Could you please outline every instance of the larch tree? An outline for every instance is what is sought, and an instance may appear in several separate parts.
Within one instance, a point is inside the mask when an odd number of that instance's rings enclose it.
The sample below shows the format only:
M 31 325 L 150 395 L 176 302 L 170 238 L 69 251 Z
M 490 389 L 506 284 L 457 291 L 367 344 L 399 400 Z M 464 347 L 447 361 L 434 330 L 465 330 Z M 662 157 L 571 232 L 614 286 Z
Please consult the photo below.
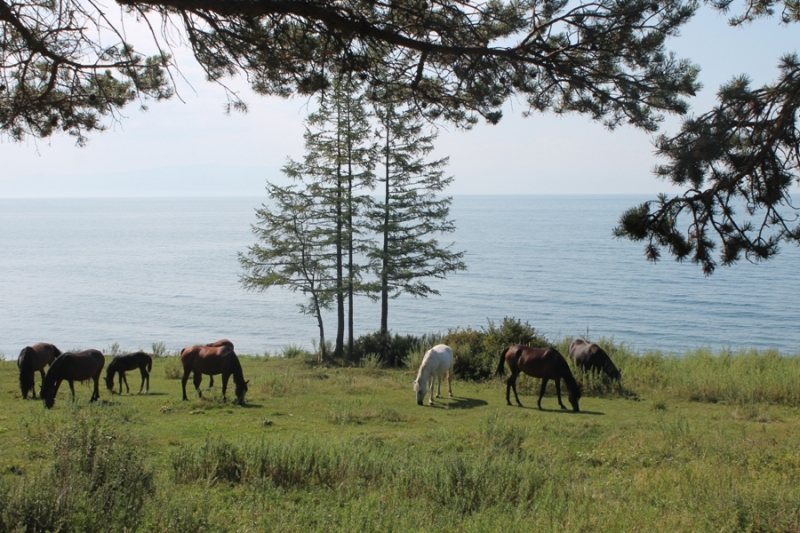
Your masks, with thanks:
M 259 242 L 249 247 L 247 253 L 239 253 L 239 261 L 245 273 L 240 276 L 240 281 L 246 290 L 265 291 L 273 287 L 282 287 L 307 296 L 307 301 L 299 305 L 301 313 L 315 317 L 318 326 L 320 355 L 323 359 L 326 355 L 326 342 L 322 311 L 331 307 L 336 294 L 336 279 L 334 273 L 336 260 L 335 247 L 330 230 L 330 221 L 321 206 L 318 197 L 311 191 L 301 186 L 294 185 L 283 187 L 267 183 L 267 191 L 271 206 L 264 205 L 256 211 L 257 223 L 251 227 Z M 283 170 L 288 174 L 294 172 L 290 164 Z
M 330 89 L 322 93 L 318 100 L 318 109 L 309 115 L 305 135 L 305 154 L 302 162 L 290 161 L 283 170 L 287 176 L 301 183 L 304 191 L 315 198 L 315 206 L 332 247 L 333 267 L 332 282 L 337 321 L 333 357 L 344 356 L 345 327 L 349 324 L 349 344 L 353 339 L 353 321 L 354 293 L 358 288 L 361 266 L 355 263 L 355 255 L 361 245 L 354 219 L 365 200 L 365 195 L 371 185 L 372 175 L 372 152 L 369 141 L 371 130 L 363 104 L 364 97 L 357 81 L 346 75 L 336 79 Z
M 387 337 L 389 333 L 388 321 L 389 301 L 404 293 L 419 297 L 440 294 L 427 281 L 432 278 L 444 279 L 449 273 L 467 269 L 461 252 L 455 252 L 438 241 L 437 237 L 454 231 L 455 227 L 449 216 L 451 198 L 442 194 L 453 178 L 444 175 L 447 158 L 426 161 L 434 147 L 435 133 L 426 133 L 424 123 L 414 109 L 390 100 L 375 99 L 374 108 L 379 127 L 376 133 L 381 142 L 379 164 L 376 172 L 377 190 L 378 194 L 369 212 L 369 228 L 378 236 L 376 245 L 369 252 L 377 279 L 376 287 L 381 303 L 380 334 Z M 394 366 L 397 361 L 385 361 Z

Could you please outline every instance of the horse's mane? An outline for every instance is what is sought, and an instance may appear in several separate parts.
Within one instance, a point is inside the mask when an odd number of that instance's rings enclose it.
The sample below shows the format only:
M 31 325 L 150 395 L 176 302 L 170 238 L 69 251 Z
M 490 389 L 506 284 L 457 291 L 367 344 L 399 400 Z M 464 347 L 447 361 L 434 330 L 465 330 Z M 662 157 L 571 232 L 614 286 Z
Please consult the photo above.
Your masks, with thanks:
M 232 350 L 226 350 L 226 353 L 232 355 L 231 369 L 235 383 L 238 379 L 241 383 L 244 381 L 243 370 L 240 362 L 236 353 Z
M 41 392 L 42 398 L 46 398 L 55 387 L 55 383 L 57 379 L 56 375 L 60 372 L 60 367 L 64 365 L 65 358 L 62 356 L 68 354 L 64 353 L 61 357 L 56 358 L 50 366 L 49 371 L 45 374 L 45 378 L 43 382 Z

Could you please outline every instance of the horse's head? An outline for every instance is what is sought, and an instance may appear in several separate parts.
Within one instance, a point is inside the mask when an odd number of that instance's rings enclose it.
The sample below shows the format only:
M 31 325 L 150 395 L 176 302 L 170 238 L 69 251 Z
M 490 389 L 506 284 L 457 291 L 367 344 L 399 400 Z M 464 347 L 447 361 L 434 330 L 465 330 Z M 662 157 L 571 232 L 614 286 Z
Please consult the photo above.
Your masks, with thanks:
M 47 409 L 51 409 L 55 402 L 56 391 L 54 386 L 46 384 L 42 387 L 41 396 Z
M 418 379 L 413 382 L 413 389 L 416 395 L 416 401 L 417 405 L 423 405 L 424 398 L 426 392 L 425 387 L 420 384 L 419 379 Z
M 235 394 L 237 398 L 237 402 L 240 406 L 245 404 L 245 396 L 248 390 L 248 386 L 249 380 L 246 381 L 241 381 L 236 384 Z
M 579 400 L 582 394 L 580 385 L 576 383 L 576 386 L 569 390 L 568 400 L 572 407 L 574 412 L 579 412 Z
M 108 390 L 113 393 L 114 387 L 114 381 L 113 376 L 111 372 L 108 372 L 105 378 L 106 385 Z

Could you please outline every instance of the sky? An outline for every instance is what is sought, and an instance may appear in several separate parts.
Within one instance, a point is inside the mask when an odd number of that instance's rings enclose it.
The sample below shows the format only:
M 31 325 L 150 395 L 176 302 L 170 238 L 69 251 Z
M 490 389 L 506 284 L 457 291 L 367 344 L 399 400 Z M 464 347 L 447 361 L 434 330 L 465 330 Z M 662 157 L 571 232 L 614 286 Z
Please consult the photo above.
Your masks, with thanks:
M 281 169 L 289 157 L 299 161 L 303 155 L 303 123 L 310 102 L 306 98 L 283 99 L 259 96 L 249 91 L 243 81 L 232 81 L 250 107 L 249 113 L 224 114 L 225 97 L 221 88 L 204 80 L 202 72 L 189 55 L 177 55 L 184 78 L 177 81 L 178 98 L 159 103 L 149 102 L 147 112 L 133 105 L 125 109 L 125 118 L 102 134 L 92 134 L 87 147 L 77 147 L 73 138 L 65 135 L 43 140 L 29 139 L 19 144 L 0 138 L 0 198 L 222 196 L 263 196 L 266 181 L 282 182 Z M 612 132 L 582 116 L 544 114 L 522 119 L 524 104 L 511 102 L 506 107 L 503 120 L 494 126 L 482 123 L 467 132 L 442 124 L 433 157 L 450 157 L 447 173 L 455 177 L 448 194 L 654 194 L 675 191 L 650 172 L 659 161 L 654 154 L 651 134 L 626 126 Z M 779 56 L 800 50 L 800 24 L 781 26 L 776 18 L 761 20 L 740 29 L 727 26 L 726 17 L 705 7 L 667 47 L 681 57 L 687 57 L 701 67 L 700 80 L 705 87 L 691 102 L 693 114 L 701 114 L 711 109 L 718 86 L 734 76 L 747 73 L 756 87 L 776 79 Z M 660 131 L 677 133 L 680 120 L 670 116 Z

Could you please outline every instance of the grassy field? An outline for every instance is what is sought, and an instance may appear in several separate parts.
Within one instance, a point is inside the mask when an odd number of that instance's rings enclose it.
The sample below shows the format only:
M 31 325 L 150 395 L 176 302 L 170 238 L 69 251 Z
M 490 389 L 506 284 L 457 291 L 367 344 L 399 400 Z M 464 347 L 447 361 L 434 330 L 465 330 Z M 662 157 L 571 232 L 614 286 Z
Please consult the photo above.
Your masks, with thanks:
M 173 357 L 155 359 L 149 395 L 112 395 L 103 388 L 100 402 L 89 405 L 90 387 L 76 384 L 77 401 L 72 403 L 65 383 L 52 410 L 45 410 L 41 401 L 21 400 L 15 362 L 0 362 L 0 531 L 526 531 L 800 531 L 800 357 L 748 352 L 715 355 L 699 350 L 681 357 L 631 354 L 614 346 L 608 349 L 625 376 L 622 389 L 586 377 L 580 414 L 560 410 L 551 389 L 542 401 L 544 412 L 535 408 L 538 381 L 522 377 L 519 389 L 524 408 L 506 406 L 504 382 L 453 382 L 454 398 L 438 399 L 433 407 L 414 404 L 413 371 L 316 365 L 301 358 L 242 357 L 245 377 L 251 381 L 245 408 L 222 402 L 220 381 L 199 400 L 188 383 L 190 400 L 183 403 Z M 139 390 L 138 371 L 127 374 L 132 391 Z

